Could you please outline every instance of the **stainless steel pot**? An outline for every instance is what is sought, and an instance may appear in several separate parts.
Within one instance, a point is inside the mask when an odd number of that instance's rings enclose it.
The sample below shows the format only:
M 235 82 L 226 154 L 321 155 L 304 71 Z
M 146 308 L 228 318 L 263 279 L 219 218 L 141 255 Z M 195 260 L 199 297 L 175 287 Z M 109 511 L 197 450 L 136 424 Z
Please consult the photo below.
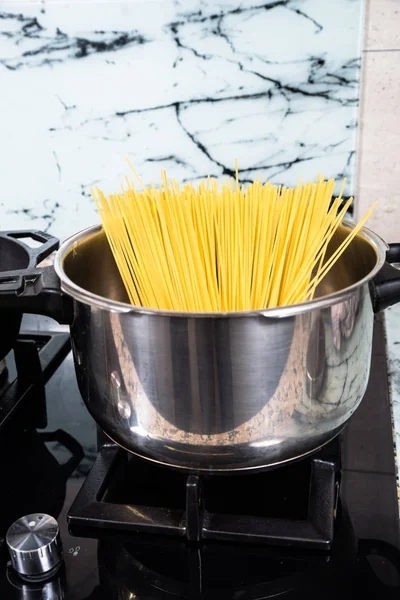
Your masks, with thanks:
M 0 277 L 0 306 L 17 306 L 28 312 L 39 312 L 70 323 L 76 371 L 80 391 L 90 413 L 110 438 L 129 451 L 154 461 L 191 470 L 226 471 L 272 467 L 301 457 L 316 450 L 339 433 L 358 406 L 365 392 L 369 376 L 374 312 L 400 300 L 400 273 L 384 261 L 397 262 L 400 254 L 399 246 L 388 247 L 378 236 L 367 230 L 359 234 L 320 286 L 315 300 L 300 305 L 250 312 L 218 314 L 175 313 L 137 308 L 130 305 L 103 231 L 97 225 L 73 236 L 62 245 L 56 256 L 54 267 L 15 273 L 15 289 L 3 290 Z M 352 226 L 346 223 L 336 234 L 327 254 L 332 253 Z

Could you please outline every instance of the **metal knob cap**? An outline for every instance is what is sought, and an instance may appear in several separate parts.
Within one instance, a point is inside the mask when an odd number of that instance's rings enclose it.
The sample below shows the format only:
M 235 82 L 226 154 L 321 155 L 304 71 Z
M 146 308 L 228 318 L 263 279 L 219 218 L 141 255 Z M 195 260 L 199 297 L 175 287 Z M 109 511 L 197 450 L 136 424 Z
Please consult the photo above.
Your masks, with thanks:
M 34 513 L 23 517 L 14 522 L 7 531 L 6 541 L 10 554 L 12 565 L 17 572 L 24 578 L 37 580 L 49 577 L 58 569 L 62 558 L 61 549 L 61 543 L 58 523 L 54 518 L 46 514 Z

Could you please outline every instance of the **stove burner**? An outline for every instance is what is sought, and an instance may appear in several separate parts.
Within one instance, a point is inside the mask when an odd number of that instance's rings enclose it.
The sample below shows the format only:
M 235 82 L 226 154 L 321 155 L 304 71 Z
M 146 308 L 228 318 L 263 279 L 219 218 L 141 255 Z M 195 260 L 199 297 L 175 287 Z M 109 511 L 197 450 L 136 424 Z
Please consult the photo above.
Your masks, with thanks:
M 9 381 L 9 371 L 4 365 L 1 373 L 0 390 L 0 429 L 6 424 L 19 406 L 24 403 L 29 396 L 34 393 L 36 406 L 35 413 L 39 414 L 37 407 L 41 395 L 42 404 L 45 404 L 44 386 L 64 359 L 70 350 L 70 338 L 68 333 L 50 332 L 43 333 L 37 332 L 24 332 L 19 335 L 14 350 L 15 369 L 17 374 Z M 36 427 L 46 427 L 46 423 L 36 423 Z
M 103 445 L 93 467 L 68 513 L 68 522 L 72 530 L 94 527 L 128 531 L 143 534 L 159 534 L 184 538 L 192 542 L 203 540 L 217 540 L 227 542 L 267 543 L 275 545 L 328 550 L 332 544 L 340 474 L 340 441 L 336 439 L 314 456 L 284 467 L 260 474 L 242 475 L 187 475 L 130 455 L 115 445 Z
M 263 600 L 280 597 L 334 600 L 338 598 L 387 599 L 398 598 L 400 582 L 400 555 L 399 550 L 384 542 L 372 539 L 357 540 L 345 505 L 340 502 L 335 530 L 335 539 L 330 552 L 247 545 L 245 551 L 241 545 L 215 542 L 204 542 L 200 546 L 161 536 L 131 537 L 120 534 L 101 532 L 97 552 L 100 580 L 104 598 L 150 598 L 154 600 L 180 599 L 215 600 Z

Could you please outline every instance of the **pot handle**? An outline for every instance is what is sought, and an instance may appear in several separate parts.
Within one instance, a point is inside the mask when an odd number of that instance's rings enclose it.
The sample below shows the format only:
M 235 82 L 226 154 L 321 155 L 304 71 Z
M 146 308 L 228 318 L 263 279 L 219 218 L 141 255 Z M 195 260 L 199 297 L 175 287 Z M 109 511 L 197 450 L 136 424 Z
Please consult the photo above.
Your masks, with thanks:
M 60 281 L 53 266 L 38 268 L 31 268 L 0 273 L 0 309 L 19 310 L 25 313 L 38 314 L 50 317 L 62 324 L 71 324 L 73 319 L 73 306 L 72 299 L 61 291 Z
M 29 263 L 27 268 L 31 268 L 37 266 L 40 262 L 46 258 L 54 251 L 58 249 L 59 245 L 59 240 L 56 238 L 44 232 L 33 230 L 20 230 L 16 231 L 10 231 L 0 232 L 0 237 L 14 240 L 27 251 L 29 258 Z M 25 239 L 32 239 L 42 244 L 37 247 L 32 247 L 22 241 Z
M 400 262 L 400 243 L 390 244 L 386 255 L 386 261 L 381 269 L 371 283 L 371 293 L 374 312 L 380 312 L 392 305 L 400 302 L 400 270 L 393 265 Z

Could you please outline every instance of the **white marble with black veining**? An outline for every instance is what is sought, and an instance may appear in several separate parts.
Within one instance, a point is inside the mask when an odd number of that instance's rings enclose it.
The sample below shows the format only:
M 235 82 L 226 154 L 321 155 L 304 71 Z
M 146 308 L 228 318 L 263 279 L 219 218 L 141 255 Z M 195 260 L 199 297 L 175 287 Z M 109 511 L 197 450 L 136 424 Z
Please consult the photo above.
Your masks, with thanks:
M 395 446 L 397 450 L 398 484 L 399 506 L 400 504 L 400 306 L 399 304 L 389 308 L 385 312 L 386 335 L 387 343 L 388 365 L 388 371 L 392 409 L 392 414 L 395 442 Z
M 128 156 L 146 182 L 159 180 L 160 167 L 179 180 L 197 179 L 208 174 L 218 176 L 232 174 L 237 157 L 244 182 L 258 175 L 284 184 L 295 184 L 300 176 L 305 179 L 314 178 L 318 172 L 338 178 L 348 176 L 347 194 L 353 193 L 363 0 L 248 0 L 150 0 L 122 2 L 48 1 L 37 2 L 1 2 L 0 8 L 0 136 L 2 147 L 0 166 L 0 229 L 33 227 L 47 230 L 62 238 L 98 220 L 90 195 L 90 187 L 98 185 L 108 192 L 117 190 L 128 170 L 124 158 Z

